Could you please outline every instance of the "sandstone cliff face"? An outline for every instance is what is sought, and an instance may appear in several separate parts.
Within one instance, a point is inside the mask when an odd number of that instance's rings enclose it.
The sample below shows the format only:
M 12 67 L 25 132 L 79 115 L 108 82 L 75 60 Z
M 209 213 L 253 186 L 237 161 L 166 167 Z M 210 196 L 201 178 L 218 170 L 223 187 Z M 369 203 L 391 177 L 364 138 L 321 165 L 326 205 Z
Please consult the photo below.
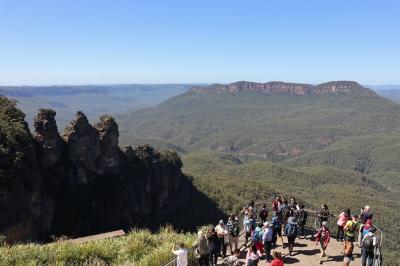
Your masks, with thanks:
M 26 240 L 45 240 L 51 235 L 66 235 L 71 237 L 91 234 L 117 229 L 128 229 L 137 226 L 156 228 L 166 222 L 175 224 L 179 228 L 191 228 L 201 220 L 191 221 L 181 215 L 189 206 L 189 199 L 192 196 L 205 202 L 202 195 L 194 188 L 188 178 L 181 173 L 182 164 L 179 156 L 173 151 L 158 151 L 147 145 L 135 148 L 127 146 L 122 151 L 118 145 L 119 127 L 112 117 L 103 115 L 95 126 L 90 125 L 83 112 L 77 112 L 76 119 L 65 130 L 61 137 L 58 131 L 54 111 L 48 109 L 41 109 L 34 121 L 35 134 L 32 137 L 22 115 L 18 121 L 26 138 L 12 145 L 17 145 L 22 158 L 17 165 L 12 165 L 6 160 L 14 159 L 11 153 L 17 146 L 11 147 L 7 153 L 0 152 L 0 234 L 6 235 L 9 242 Z M 8 126 L 13 120 L 0 118 Z M 212 204 L 207 207 L 209 209 L 215 208 Z
M 255 82 L 239 81 L 237 82 L 225 85 L 221 84 L 216 84 L 206 87 L 194 86 L 191 88 L 191 92 L 202 93 L 214 92 L 219 93 L 235 93 L 245 91 L 252 92 L 275 93 L 287 93 L 297 95 L 319 95 L 340 94 L 357 93 L 368 96 L 377 95 L 374 91 L 363 87 L 355 81 L 339 81 L 323 83 L 316 86 L 308 84 L 302 84 L 278 82 L 257 83 Z

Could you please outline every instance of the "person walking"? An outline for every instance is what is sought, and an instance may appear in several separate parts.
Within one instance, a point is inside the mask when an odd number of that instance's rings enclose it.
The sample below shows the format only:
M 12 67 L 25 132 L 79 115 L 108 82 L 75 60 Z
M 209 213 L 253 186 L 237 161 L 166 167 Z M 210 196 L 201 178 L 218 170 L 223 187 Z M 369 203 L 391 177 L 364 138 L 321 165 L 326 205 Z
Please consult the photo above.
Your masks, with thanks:
M 187 266 L 188 264 L 187 255 L 187 251 L 184 247 L 184 244 L 181 242 L 179 242 L 175 244 L 172 249 L 172 253 L 177 256 L 176 263 L 177 266 Z
M 296 237 L 298 236 L 298 226 L 296 222 L 295 223 L 295 218 L 292 216 L 291 215 L 288 219 L 288 221 L 285 227 L 285 233 L 287 237 L 289 249 L 289 256 L 292 256 L 293 249 Z
M 263 225 L 264 232 L 262 238 L 263 243 L 264 247 L 265 258 L 267 262 L 267 263 L 271 261 L 271 250 L 273 237 L 273 233 L 272 224 L 268 222 L 265 222 Z
M 344 227 L 349 219 L 350 217 L 350 209 L 346 209 L 339 214 L 337 224 L 338 227 L 337 232 L 336 240 L 339 241 L 344 241 Z
M 377 240 L 375 234 L 374 234 L 376 229 L 373 226 L 369 231 L 362 239 L 362 246 L 361 244 L 362 250 L 362 266 L 372 266 L 374 257 L 374 253 L 376 245 Z
M 264 232 L 263 225 L 260 221 L 260 223 L 258 223 L 253 233 L 252 238 L 253 245 L 255 245 L 256 246 L 259 257 L 262 257 L 264 249 L 264 247 L 262 239 Z
M 319 263 L 321 264 L 323 263 L 323 259 L 326 255 L 325 251 L 330 240 L 331 235 L 329 230 L 327 227 L 327 222 L 323 220 L 322 224 L 321 228 L 320 228 L 315 236 L 316 238 L 316 245 L 320 244 L 320 249 L 321 251 Z
M 201 229 L 198 233 L 198 237 L 196 241 L 194 242 L 193 247 L 197 248 L 196 249 L 196 257 L 200 266 L 209 266 L 209 254 L 210 250 L 209 249 L 208 240 L 204 234 L 202 230 Z

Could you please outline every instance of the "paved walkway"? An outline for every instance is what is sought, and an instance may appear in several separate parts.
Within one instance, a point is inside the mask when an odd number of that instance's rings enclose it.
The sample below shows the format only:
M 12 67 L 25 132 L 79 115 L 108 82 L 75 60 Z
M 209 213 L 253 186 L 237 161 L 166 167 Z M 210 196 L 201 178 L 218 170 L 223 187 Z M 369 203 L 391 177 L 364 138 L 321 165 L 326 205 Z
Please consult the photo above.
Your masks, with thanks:
M 275 250 L 281 252 L 284 259 L 284 264 L 287 265 L 307 265 L 305 266 L 319 265 L 319 259 L 320 253 L 319 246 L 315 245 L 315 241 L 308 240 L 311 236 L 310 234 L 307 239 L 296 239 L 296 244 L 293 250 L 292 256 L 288 256 L 288 248 L 283 249 L 279 239 L 278 240 L 278 244 L 280 244 Z M 332 238 L 327 248 L 326 253 L 327 257 L 323 258 L 323 262 L 322 265 L 330 266 L 337 265 L 342 265 L 343 256 L 341 253 L 343 250 L 343 243 L 336 241 L 337 240 Z M 350 265 L 361 265 L 360 250 L 359 248 L 355 246 L 354 251 L 354 260 Z M 245 266 L 245 259 L 247 251 L 244 247 L 242 247 L 240 260 Z M 223 263 L 226 260 L 221 258 L 218 262 L 218 265 L 227 265 Z M 259 264 L 261 266 L 268 265 L 265 260 L 261 260 Z M 243 243 L 243 239 L 241 236 L 241 241 L 240 245 L 244 244 Z M 288 240 L 284 237 L 285 244 Z M 230 254 L 229 247 L 227 253 Z

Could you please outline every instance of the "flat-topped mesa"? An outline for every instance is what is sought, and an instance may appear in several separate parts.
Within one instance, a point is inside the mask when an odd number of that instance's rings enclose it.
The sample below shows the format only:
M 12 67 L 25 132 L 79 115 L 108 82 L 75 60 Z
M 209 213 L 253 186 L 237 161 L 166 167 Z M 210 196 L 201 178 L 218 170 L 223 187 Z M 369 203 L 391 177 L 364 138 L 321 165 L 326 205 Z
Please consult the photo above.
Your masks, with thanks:
M 275 93 L 285 93 L 299 95 L 316 95 L 345 94 L 349 94 L 353 93 L 370 96 L 376 95 L 375 92 L 362 86 L 356 82 L 352 81 L 334 81 L 321 84 L 315 86 L 310 84 L 290 83 L 272 81 L 274 82 L 261 83 L 244 81 L 239 81 L 231 84 L 214 84 L 207 87 L 193 86 L 190 91 L 197 93 L 202 93 L 202 94 L 211 92 L 222 93 L 252 92 Z

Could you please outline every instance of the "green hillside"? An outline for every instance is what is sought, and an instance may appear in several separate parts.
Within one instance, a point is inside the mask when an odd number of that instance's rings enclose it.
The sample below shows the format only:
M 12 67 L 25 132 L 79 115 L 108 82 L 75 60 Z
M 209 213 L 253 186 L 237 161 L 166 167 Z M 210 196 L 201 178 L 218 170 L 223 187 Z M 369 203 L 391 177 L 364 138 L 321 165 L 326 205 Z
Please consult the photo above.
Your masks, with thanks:
M 397 132 L 389 134 L 368 135 L 362 136 L 345 138 L 321 150 L 311 152 L 285 161 L 289 166 L 316 165 L 330 165 L 347 169 L 356 170 L 363 173 L 384 172 L 400 172 L 400 134 Z
M 312 151 L 321 150 L 336 142 L 349 137 L 400 132 L 400 105 L 376 95 L 353 94 L 299 95 L 283 93 L 272 93 L 241 91 L 234 93 L 201 93 L 190 91 L 166 101 L 154 108 L 139 111 L 117 117 L 121 127 L 122 143 L 171 143 L 189 151 L 207 147 L 224 151 L 234 152 L 244 157 L 279 161 L 302 155 Z

